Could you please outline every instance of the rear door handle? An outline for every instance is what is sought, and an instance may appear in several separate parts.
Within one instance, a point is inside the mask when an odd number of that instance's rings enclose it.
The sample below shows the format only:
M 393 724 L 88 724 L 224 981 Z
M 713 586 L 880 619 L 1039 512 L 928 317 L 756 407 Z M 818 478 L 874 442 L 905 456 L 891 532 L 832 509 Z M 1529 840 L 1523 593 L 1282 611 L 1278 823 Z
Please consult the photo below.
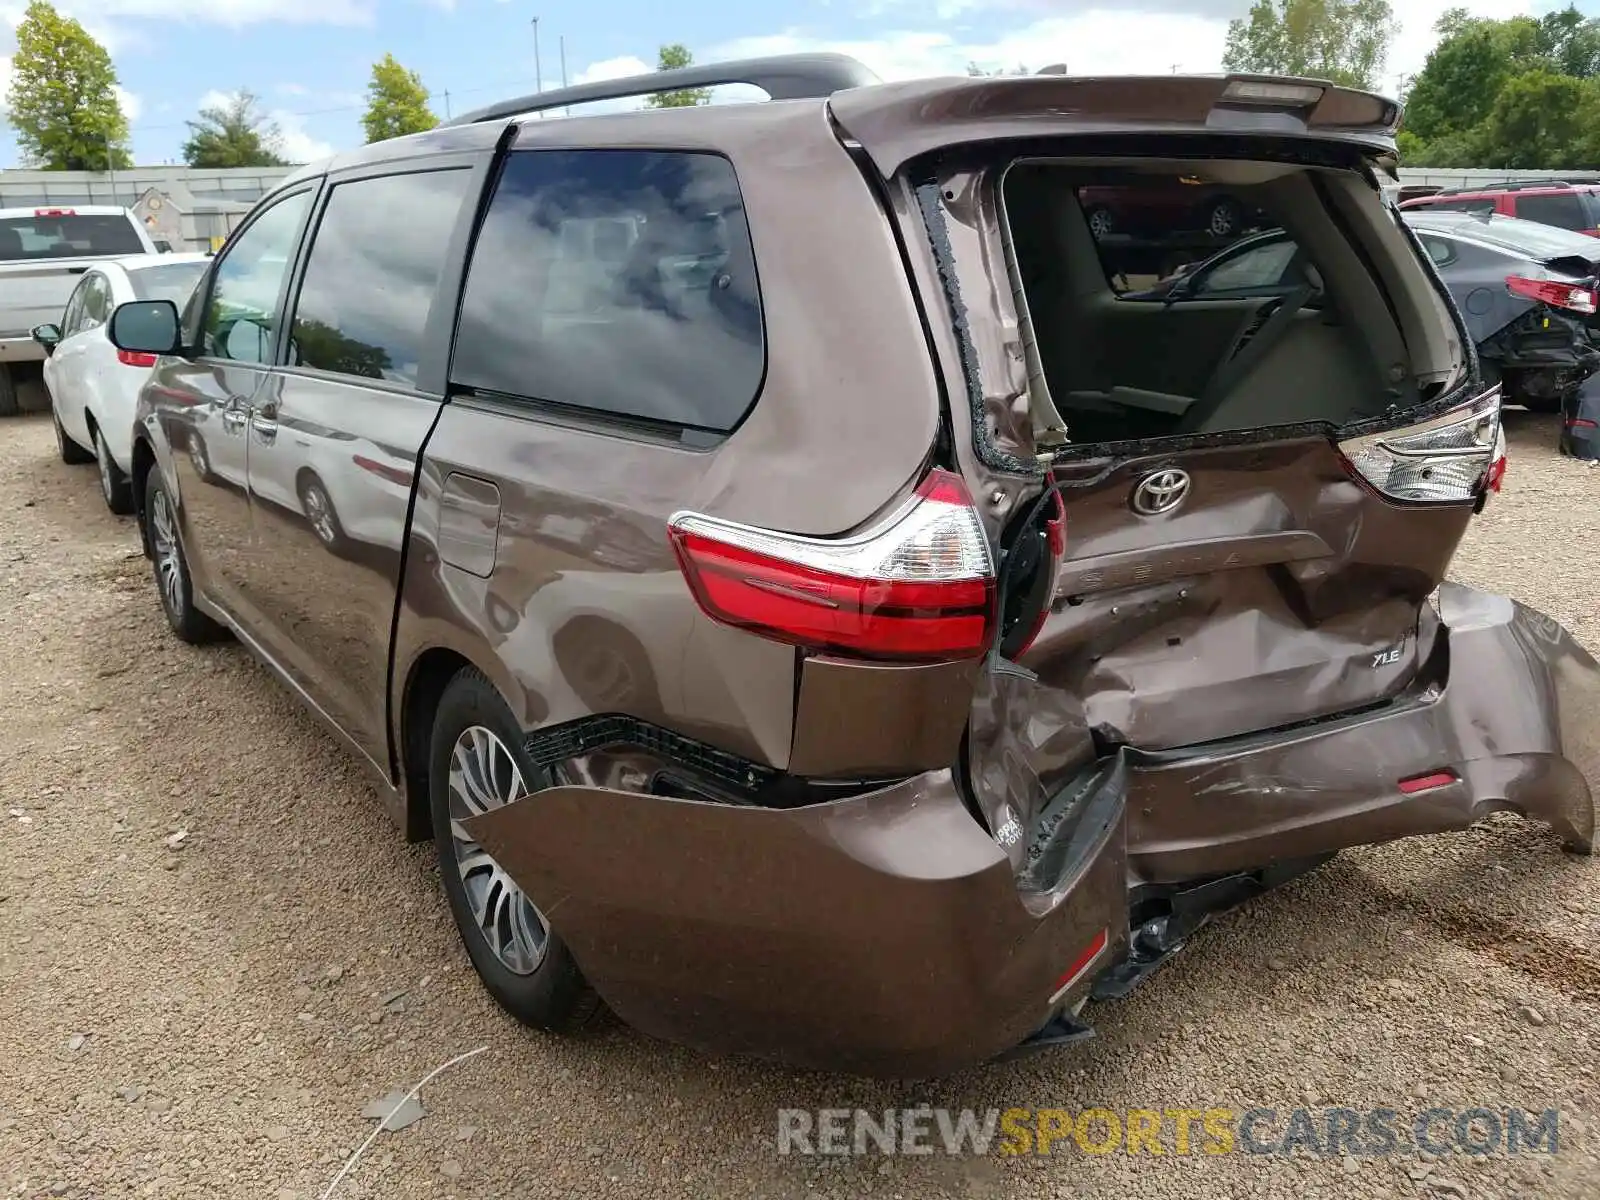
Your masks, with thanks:
M 250 419 L 251 426 L 258 440 L 264 444 L 271 444 L 275 439 L 278 431 L 277 414 L 277 403 L 269 402 L 251 410 Z

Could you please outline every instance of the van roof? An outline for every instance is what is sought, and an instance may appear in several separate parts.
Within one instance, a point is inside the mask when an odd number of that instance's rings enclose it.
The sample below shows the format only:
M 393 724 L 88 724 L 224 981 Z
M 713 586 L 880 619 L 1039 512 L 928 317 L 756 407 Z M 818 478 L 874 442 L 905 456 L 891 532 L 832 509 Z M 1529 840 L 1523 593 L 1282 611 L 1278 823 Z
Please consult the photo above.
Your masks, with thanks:
M 1054 133 L 1162 132 L 1243 133 L 1361 142 L 1374 152 L 1392 152 L 1401 109 L 1396 101 L 1322 80 L 1249 74 L 1080 77 L 1049 69 L 1037 75 L 1001 77 L 942 77 L 884 84 L 862 63 L 838 53 L 765 57 L 657 72 L 516 97 L 473 111 L 431 131 L 370 144 L 307 167 L 284 181 L 284 185 L 333 171 L 396 159 L 493 147 L 509 124 L 524 124 L 539 114 L 578 105 L 688 89 L 744 84 L 767 91 L 772 106 L 806 103 L 827 108 L 887 175 L 918 154 L 956 142 L 989 142 Z M 752 105 L 716 104 L 634 112 L 562 116 L 560 121 L 582 121 L 597 134 L 641 130 L 696 129 L 701 135 Z

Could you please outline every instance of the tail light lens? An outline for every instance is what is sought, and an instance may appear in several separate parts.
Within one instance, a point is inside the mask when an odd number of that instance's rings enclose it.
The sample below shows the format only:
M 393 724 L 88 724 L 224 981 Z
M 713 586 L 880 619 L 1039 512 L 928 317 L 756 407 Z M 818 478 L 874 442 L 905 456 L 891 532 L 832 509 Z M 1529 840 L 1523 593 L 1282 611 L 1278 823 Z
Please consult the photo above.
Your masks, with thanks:
M 1509 276 L 1506 281 L 1507 288 L 1513 294 L 1585 315 L 1594 315 L 1598 308 L 1596 292 L 1592 289 L 1552 280 L 1540 280 L 1517 276 Z
M 995 630 L 994 566 L 988 541 L 967 489 L 957 475 L 939 469 L 930 473 L 908 502 L 866 533 L 843 539 L 816 539 L 744 526 L 693 513 L 674 514 L 668 531 L 684 575 L 701 609 L 716 621 L 795 645 L 877 659 L 922 661 L 973 658 L 986 651 Z
M 1491 389 L 1464 405 L 1414 427 L 1364 436 L 1341 443 L 1339 447 L 1353 473 L 1383 496 L 1397 501 L 1458 503 L 1473 500 L 1490 491 L 1498 491 L 1506 468 L 1506 444 L 1500 424 L 1500 388 Z
M 158 358 L 156 354 L 117 350 L 117 360 L 123 365 L 141 368 L 152 368 L 157 364 Z

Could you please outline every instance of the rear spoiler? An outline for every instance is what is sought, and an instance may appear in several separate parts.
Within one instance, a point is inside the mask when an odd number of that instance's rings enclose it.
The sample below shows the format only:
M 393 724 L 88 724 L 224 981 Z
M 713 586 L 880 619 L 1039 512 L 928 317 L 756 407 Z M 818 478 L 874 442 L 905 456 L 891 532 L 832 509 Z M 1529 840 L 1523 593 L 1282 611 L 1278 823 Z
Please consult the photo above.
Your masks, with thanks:
M 1357 145 L 1369 154 L 1393 156 L 1402 109 L 1395 100 L 1320 80 L 1262 75 L 1088 77 L 1042 73 L 1034 76 L 933 79 L 839 91 L 830 98 L 831 111 L 847 136 L 859 143 L 884 176 L 891 176 L 909 160 L 940 148 L 1049 136 L 1130 134 L 1242 134 L 1300 138 Z

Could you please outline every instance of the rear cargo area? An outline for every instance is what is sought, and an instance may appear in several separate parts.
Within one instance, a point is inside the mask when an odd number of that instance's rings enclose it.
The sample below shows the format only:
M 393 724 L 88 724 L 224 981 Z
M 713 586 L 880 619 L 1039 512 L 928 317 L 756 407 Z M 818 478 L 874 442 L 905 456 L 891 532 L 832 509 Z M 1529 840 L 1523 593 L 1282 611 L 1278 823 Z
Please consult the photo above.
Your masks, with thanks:
M 1031 334 L 1030 381 L 1034 405 L 1071 445 L 1236 432 L 1315 422 L 1337 427 L 1413 407 L 1440 384 L 1451 368 L 1407 328 L 1405 285 L 1383 278 L 1382 255 L 1362 242 L 1386 216 L 1370 184 L 1355 173 L 1280 162 L 1064 158 L 1015 161 L 1003 174 L 1001 196 L 1018 309 Z M 1411 317 L 1440 326 L 1437 313 L 1421 309 Z

